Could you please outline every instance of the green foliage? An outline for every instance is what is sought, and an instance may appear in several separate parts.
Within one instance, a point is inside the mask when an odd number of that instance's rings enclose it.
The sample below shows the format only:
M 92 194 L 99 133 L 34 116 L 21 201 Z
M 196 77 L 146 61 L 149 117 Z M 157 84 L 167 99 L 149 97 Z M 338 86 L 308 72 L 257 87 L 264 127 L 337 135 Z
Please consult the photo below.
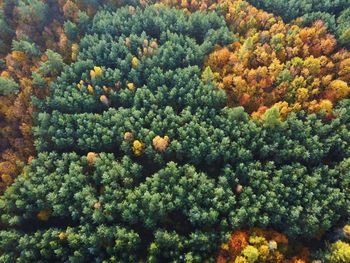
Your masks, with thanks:
M 280 0 L 261 0 L 263 1 L 255 0 L 249 0 L 249 2 L 258 7 L 267 10 L 283 17 L 288 21 L 290 21 L 298 17 L 314 12 L 326 12 L 332 14 L 338 14 L 340 10 L 343 10 L 350 7 L 350 3 L 346 0 L 331 1 L 327 0 L 313 1 L 303 0 L 299 1 L 287 0 L 288 1 Z M 285 11 L 288 10 L 288 12 Z
M 217 92 L 213 92 L 212 86 L 207 85 L 200 89 L 194 86 L 199 85 L 203 86 L 199 78 L 200 73 L 199 68 L 188 66 L 200 66 L 206 54 L 211 51 L 215 43 L 225 44 L 231 42 L 233 37 L 226 27 L 224 20 L 213 13 L 203 16 L 195 13 L 194 18 L 185 15 L 182 11 L 165 8 L 158 9 L 152 8 L 146 8 L 143 13 L 138 8 L 135 15 L 130 15 L 127 8 L 120 8 L 117 16 L 113 13 L 105 11 L 98 13 L 94 18 L 91 30 L 92 34 L 86 35 L 80 42 L 79 60 L 63 72 L 60 81 L 53 85 L 51 95 L 48 102 L 48 108 L 66 112 L 99 112 L 104 109 L 99 99 L 104 93 L 102 86 L 113 87 L 120 81 L 121 90 L 112 90 L 109 96 L 112 107 L 129 107 L 134 104 L 147 103 L 143 98 L 151 96 L 155 99 L 148 104 L 167 105 L 166 100 L 170 89 L 174 90 L 168 99 L 181 108 L 185 105 L 193 105 L 193 100 L 201 100 L 203 105 L 211 101 L 207 96 Z M 104 72 L 99 79 L 91 80 L 89 74 L 90 70 L 97 65 L 105 66 Z M 207 93 L 206 97 L 201 97 L 188 91 L 197 89 L 202 90 L 206 88 Z M 137 88 L 133 104 L 132 100 L 135 95 L 126 87 L 131 81 Z M 131 61 L 133 57 L 138 57 L 140 61 L 137 68 L 132 68 Z M 224 96 L 222 91 L 220 99 L 213 98 L 213 103 L 224 103 Z M 87 87 L 90 82 L 93 86 L 94 92 L 93 96 L 88 92 Z M 75 85 L 84 79 L 84 87 L 79 90 Z M 187 79 L 184 75 L 193 75 L 193 80 L 186 83 Z M 201 26 L 204 30 L 199 32 L 194 30 L 195 26 Z M 148 54 L 143 53 L 144 47 L 148 47 Z M 152 96 L 149 92 L 157 90 Z M 174 84 L 182 89 L 173 88 Z M 178 97 L 177 102 L 172 97 Z
M 274 128 L 281 125 L 280 114 L 278 108 L 274 107 L 268 109 L 265 113 L 263 117 L 263 121 L 265 126 L 267 127 Z
M 4 231 L 0 232 L 0 252 L 1 250 L 0 258 L 1 262 L 51 262 L 54 260 L 56 262 L 136 262 L 138 249 L 140 246 L 140 236 L 132 230 L 117 226 L 106 226 L 102 225 L 97 227 L 86 225 L 82 225 L 78 227 L 60 227 L 37 231 L 34 235 L 25 234 L 21 231 Z M 63 239 L 58 238 L 62 232 L 64 234 Z
M 112 13 L 101 13 L 96 16 L 92 27 L 99 35 L 87 35 L 81 42 L 80 60 L 64 71 L 59 81 L 52 86 L 53 95 L 47 104 L 48 113 L 39 114 L 39 126 L 35 129 L 37 150 L 42 151 L 63 151 L 72 150 L 78 152 L 112 152 L 118 155 L 133 156 L 132 143 L 123 139 L 124 132 L 131 132 L 134 138 L 144 143 L 145 147 L 140 161 L 146 167 L 151 163 L 152 171 L 156 173 L 125 196 L 120 211 L 124 220 L 137 225 L 144 225 L 153 231 L 163 223 L 168 214 L 173 217 L 174 211 L 180 211 L 185 224 L 204 227 L 213 224 L 212 216 L 222 226 L 221 231 L 230 228 L 253 226 L 272 227 L 285 231 L 292 236 L 313 236 L 321 229 L 328 229 L 341 218 L 334 211 L 346 210 L 347 200 L 343 191 L 332 183 L 339 177 L 338 162 L 350 157 L 347 147 L 349 141 L 347 121 L 349 116 L 344 110 L 349 102 L 345 102 L 338 108 L 338 118 L 328 123 L 322 122 L 322 116 L 299 114 L 291 114 L 283 124 L 275 108 L 266 113 L 266 120 L 262 125 L 250 120 L 242 108 L 224 108 L 224 97 L 222 92 L 213 88 L 212 83 L 202 83 L 196 60 L 191 61 L 191 56 L 183 56 L 181 47 L 203 54 L 193 41 L 176 33 L 160 34 L 157 30 L 152 33 L 159 45 L 154 56 L 142 56 L 136 69 L 132 67 L 130 62 L 146 39 L 151 41 L 136 22 L 135 28 L 142 36 L 129 35 L 130 46 L 125 46 L 125 37 L 111 43 L 106 40 L 115 38 L 116 30 L 129 32 L 130 27 L 118 29 L 123 23 L 117 22 L 103 23 L 102 16 L 107 16 L 108 21 L 119 21 L 126 10 L 121 9 L 115 18 Z M 236 201 L 227 201 L 228 211 L 220 202 L 220 209 L 208 199 L 213 215 L 201 216 L 198 222 L 184 205 L 190 202 L 185 195 L 177 198 L 162 185 L 162 176 L 175 179 L 172 184 L 186 187 L 186 180 L 181 178 L 181 172 L 169 172 L 168 160 L 190 164 L 206 173 L 203 177 L 208 187 L 207 192 L 215 191 L 216 183 L 228 181 L 232 190 L 238 184 L 244 185 L 245 190 Z M 119 81 L 125 84 L 118 89 L 106 94 L 110 100 L 110 108 L 106 109 L 98 99 L 104 92 L 101 85 L 110 85 Z M 171 143 L 163 153 L 157 152 L 151 142 L 156 135 L 168 135 Z M 145 10 L 143 20 L 158 19 L 164 12 L 168 12 L 166 20 L 173 15 L 168 9 L 161 9 L 157 17 L 153 14 L 154 10 L 150 8 Z M 104 65 L 102 75 L 97 79 L 89 79 L 89 72 L 95 65 Z M 75 87 L 80 80 L 94 84 L 94 94 L 90 94 L 85 85 L 80 90 Z M 140 88 L 130 92 L 125 83 L 130 79 Z M 319 176 L 329 174 L 329 182 L 323 186 Z M 182 59 L 181 63 L 175 64 L 167 56 Z M 185 26 L 176 29 L 176 22 L 166 27 L 181 31 Z M 317 205 L 323 209 L 315 209 L 316 200 L 328 200 Z M 191 200 L 196 204 L 195 190 L 187 190 L 193 193 Z M 298 195 L 287 188 L 302 189 Z M 286 216 L 286 208 L 293 211 L 292 216 Z M 223 187 L 222 194 L 232 191 Z M 156 29 L 165 22 L 157 21 Z M 174 41 L 176 52 L 170 50 Z M 168 204 L 172 198 L 179 201 Z M 183 41 L 182 45 L 176 47 L 178 41 Z M 307 193 L 315 193 L 313 199 Z M 108 37 L 104 32 L 112 32 Z M 289 195 L 297 195 L 294 200 Z M 181 16 L 182 12 L 173 10 Z M 308 187 L 308 180 L 313 183 Z M 178 64 L 181 68 L 174 69 Z M 114 74 L 110 81 L 108 77 Z M 340 165 L 346 166 L 346 161 Z
M 78 14 L 77 21 L 73 22 L 69 20 L 64 22 L 64 30 L 69 40 L 73 41 L 78 39 L 80 35 L 81 36 L 85 34 L 87 30 L 90 23 L 90 17 L 85 13 L 87 12 L 79 11 Z
M 49 13 L 49 8 L 48 4 L 43 1 L 39 0 L 19 0 L 18 3 L 17 9 L 19 21 L 24 24 L 35 26 L 40 30 L 46 24 L 48 19 L 50 18 Z
M 30 57 L 37 57 L 41 55 L 41 53 L 39 49 L 35 43 L 31 42 L 29 38 L 25 37 L 24 38 L 18 41 L 14 40 L 12 42 L 12 49 L 17 51 L 21 51 L 28 55 Z
M 34 87 L 37 87 L 42 89 L 46 87 L 47 83 L 39 73 L 35 72 L 33 72 L 32 75 L 32 79 L 33 83 L 32 81 Z
M 78 37 L 79 31 L 77 25 L 71 21 L 66 21 L 64 24 L 64 29 L 65 33 L 70 40 L 74 40 Z
M 19 86 L 12 78 L 4 77 L 0 77 L 0 95 L 3 96 L 7 96 L 12 94 L 16 94 L 19 90 L 20 87 Z
M 338 26 L 337 31 L 339 38 L 340 43 L 344 45 L 349 48 L 350 46 L 350 8 L 348 8 L 346 9 L 340 13 L 340 15 L 337 19 Z
M 210 67 L 208 65 L 203 72 L 201 78 L 204 83 L 208 83 L 214 81 L 214 75 Z
M 229 208 L 234 206 L 235 199 L 231 189 L 224 178 L 219 179 L 218 185 L 204 173 L 197 173 L 194 167 L 187 165 L 183 167 L 178 167 L 175 163 L 169 162 L 166 167 L 155 174 L 147 178 L 145 182 L 128 192 L 126 197 L 120 205 L 123 219 L 128 222 L 134 224 L 138 223 L 150 229 L 156 229 L 158 225 L 163 224 L 175 229 L 179 229 L 186 230 L 186 226 L 199 227 L 213 227 L 216 225 L 225 224 L 225 219 L 221 216 L 229 212 Z
M 40 74 L 43 76 L 58 76 L 61 71 L 63 70 L 64 64 L 63 60 L 61 55 L 53 51 L 48 49 L 45 53 L 46 57 L 47 55 L 47 60 L 40 65 L 39 70 Z
M 7 20 L 5 15 L 4 10 L 0 10 L 0 53 L 2 54 L 6 54 L 6 51 L 8 51 L 8 47 L 14 34 L 14 31 L 10 26 Z

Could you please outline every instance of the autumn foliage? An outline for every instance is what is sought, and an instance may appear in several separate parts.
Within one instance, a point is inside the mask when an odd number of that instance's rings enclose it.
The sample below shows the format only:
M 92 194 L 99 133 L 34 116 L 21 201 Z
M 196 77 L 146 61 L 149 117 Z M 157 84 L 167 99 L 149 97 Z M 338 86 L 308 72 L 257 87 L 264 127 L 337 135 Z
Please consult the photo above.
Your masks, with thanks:
M 26 73 L 21 70 L 26 70 L 26 63 L 29 63 L 25 55 L 20 52 L 13 52 L 7 56 L 8 70 L 4 70 L 1 75 L 5 78 L 13 78 L 19 81 L 19 89 L 15 94 L 11 94 L 4 96 L 0 96 L 0 138 L 1 142 L 0 147 L 0 173 L 1 177 L 0 184 L 0 194 L 5 188 L 5 187 L 12 183 L 13 179 L 21 170 L 24 164 L 30 161 L 30 157 L 34 155 L 34 150 L 31 129 L 31 116 L 32 112 L 31 97 L 34 94 L 31 80 L 25 77 Z M 21 66 L 25 63 L 24 67 Z
M 221 3 L 227 21 L 233 30 L 237 31 L 240 37 L 240 41 L 218 49 L 209 55 L 206 64 L 212 70 L 218 87 L 225 90 L 228 94 L 228 104 L 232 106 L 241 105 L 254 117 L 259 118 L 269 107 L 277 106 L 282 116 L 286 116 L 289 112 L 303 109 L 311 113 L 323 110 L 330 114 L 334 105 L 339 101 L 348 97 L 350 90 L 348 83 L 349 79 L 349 65 L 350 53 L 345 50 L 336 51 L 336 39 L 328 33 L 322 22 L 318 21 L 311 27 L 301 27 L 291 24 L 287 24 L 267 13 L 259 10 L 242 1 L 226 2 Z
M 213 53 L 209 55 L 204 67 L 212 71 L 218 87 L 224 89 L 228 95 L 228 106 L 242 105 L 255 118 L 260 118 L 268 108 L 276 106 L 284 117 L 291 111 L 305 110 L 310 113 L 324 110 L 331 118 L 333 108 L 338 101 L 349 96 L 350 89 L 349 85 L 350 53 L 346 49 L 338 50 L 336 38 L 328 32 L 327 28 L 321 20 L 317 21 L 310 27 L 301 27 L 298 22 L 287 24 L 280 18 L 256 8 L 244 0 L 229 1 L 225 0 L 213 1 L 205 1 L 167 0 L 162 2 L 190 12 L 200 9 L 210 11 L 216 10 L 222 14 L 231 30 L 237 34 L 239 40 L 225 47 L 218 47 Z
M 29 162 L 35 154 L 32 135 L 32 114 L 35 107 L 32 102 L 32 96 L 43 98 L 48 95 L 48 87 L 50 82 L 54 80 L 60 72 L 59 65 L 54 60 L 50 68 L 50 53 L 44 51 L 51 50 L 59 53 L 67 63 L 75 60 L 78 52 L 77 40 L 79 36 L 69 36 L 68 23 L 81 23 L 86 17 L 91 16 L 97 11 L 96 6 L 93 2 L 79 3 L 69 0 L 51 1 L 35 1 L 20 1 L 16 6 L 8 1 L 1 1 L 1 11 L 4 11 L 4 16 L 0 17 L 1 23 L 0 35 L 5 43 L 0 52 L 0 58 L 3 62 L 0 69 L 1 77 L 15 81 L 18 86 L 17 90 L 9 94 L 0 92 L 0 195 L 4 190 L 22 170 L 23 166 Z
M 283 263 L 303 263 L 310 262 L 309 254 L 310 254 L 307 248 L 303 247 L 299 244 L 295 243 L 289 244 L 287 236 L 272 230 L 266 230 L 255 228 L 250 230 L 238 230 L 233 232 L 228 242 L 222 244 L 218 255 L 216 259 L 216 263 L 244 263 L 257 262 L 262 263 L 266 262 Z

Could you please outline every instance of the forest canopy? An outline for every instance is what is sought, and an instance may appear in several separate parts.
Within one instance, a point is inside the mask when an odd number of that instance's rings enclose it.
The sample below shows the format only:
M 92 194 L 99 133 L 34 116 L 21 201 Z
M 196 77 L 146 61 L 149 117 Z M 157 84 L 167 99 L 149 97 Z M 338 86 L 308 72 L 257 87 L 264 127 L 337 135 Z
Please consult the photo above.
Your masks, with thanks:
M 175 0 L 155 1 L 40 1 L 1 1 L 0 28 L 2 59 L 0 81 L 1 194 L 0 199 L 0 262 L 233 262 L 237 263 L 280 262 L 349 262 L 350 258 L 350 85 L 350 55 L 345 38 L 348 6 L 346 1 L 331 5 L 323 1 L 311 4 L 301 1 L 251 1 L 233 0 L 179 1 Z M 296 11 L 285 14 L 286 7 Z
M 249 2 L 259 8 L 266 10 L 282 17 L 285 21 L 289 22 L 292 20 L 300 18 L 303 24 L 307 25 L 317 20 L 323 20 L 329 29 L 338 39 L 340 45 L 343 45 L 349 48 L 350 46 L 350 2 L 347 0 L 340 0 L 336 1 L 324 0 L 315 1 L 301 0 L 297 1 L 291 0 L 249 0 Z

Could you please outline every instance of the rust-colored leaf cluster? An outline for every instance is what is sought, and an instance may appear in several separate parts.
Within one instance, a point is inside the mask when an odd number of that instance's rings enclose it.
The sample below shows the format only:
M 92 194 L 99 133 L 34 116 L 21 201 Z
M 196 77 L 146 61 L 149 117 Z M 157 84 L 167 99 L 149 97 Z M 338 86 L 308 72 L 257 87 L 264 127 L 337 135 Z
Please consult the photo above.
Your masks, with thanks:
M 263 262 L 286 263 L 301 263 L 309 262 L 309 252 L 307 248 L 294 244 L 289 244 L 288 240 L 286 236 L 273 230 L 265 230 L 257 228 L 249 230 L 238 230 L 233 232 L 227 243 L 222 244 L 218 255 L 216 259 L 216 263 L 227 263 L 232 262 L 239 263 L 258 262 L 265 263 Z

